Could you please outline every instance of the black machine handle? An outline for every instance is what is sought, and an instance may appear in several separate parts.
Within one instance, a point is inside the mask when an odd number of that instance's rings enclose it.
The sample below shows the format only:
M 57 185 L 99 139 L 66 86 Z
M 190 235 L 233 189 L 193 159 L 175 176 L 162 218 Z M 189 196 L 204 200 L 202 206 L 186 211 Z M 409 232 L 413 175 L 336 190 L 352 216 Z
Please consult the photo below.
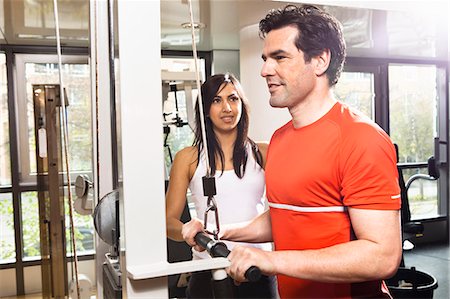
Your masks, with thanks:
M 212 239 L 207 235 L 203 233 L 196 233 L 195 240 L 197 244 L 206 249 L 212 257 L 226 257 L 230 254 L 230 250 L 228 250 L 227 246 L 222 242 L 216 241 Z M 259 268 L 255 266 L 251 266 L 250 268 L 246 270 L 245 275 L 244 275 L 247 280 L 251 282 L 257 282 L 261 277 L 261 272 Z

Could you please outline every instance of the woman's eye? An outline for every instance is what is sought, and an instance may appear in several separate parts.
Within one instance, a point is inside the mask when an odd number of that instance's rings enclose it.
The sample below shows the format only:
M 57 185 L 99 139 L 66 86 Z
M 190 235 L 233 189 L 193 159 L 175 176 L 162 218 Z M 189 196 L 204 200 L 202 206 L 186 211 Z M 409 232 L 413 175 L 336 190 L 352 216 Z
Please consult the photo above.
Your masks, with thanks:
M 221 101 L 221 99 L 219 98 L 214 98 L 213 101 L 213 103 L 220 103 Z
M 232 97 L 231 96 L 230 101 L 234 101 L 233 102 L 240 100 L 239 99 L 238 97 Z

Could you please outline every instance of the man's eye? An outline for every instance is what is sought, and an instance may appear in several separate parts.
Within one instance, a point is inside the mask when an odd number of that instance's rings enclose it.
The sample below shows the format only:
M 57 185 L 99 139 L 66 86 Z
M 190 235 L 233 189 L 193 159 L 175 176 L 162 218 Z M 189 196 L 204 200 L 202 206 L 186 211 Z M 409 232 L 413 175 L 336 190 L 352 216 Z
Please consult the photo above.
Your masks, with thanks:
M 283 56 L 276 56 L 275 59 L 277 60 L 281 60 L 287 57 Z

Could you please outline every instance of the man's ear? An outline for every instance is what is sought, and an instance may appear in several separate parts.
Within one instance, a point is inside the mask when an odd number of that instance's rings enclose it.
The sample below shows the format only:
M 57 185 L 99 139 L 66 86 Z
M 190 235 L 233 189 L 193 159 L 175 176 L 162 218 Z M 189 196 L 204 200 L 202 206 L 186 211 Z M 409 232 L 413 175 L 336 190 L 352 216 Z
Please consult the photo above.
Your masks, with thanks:
M 315 66 L 315 72 L 316 76 L 320 76 L 324 74 L 327 70 L 329 66 L 331 59 L 331 52 L 329 49 L 325 49 L 321 54 L 313 58 L 315 61 L 314 68 Z

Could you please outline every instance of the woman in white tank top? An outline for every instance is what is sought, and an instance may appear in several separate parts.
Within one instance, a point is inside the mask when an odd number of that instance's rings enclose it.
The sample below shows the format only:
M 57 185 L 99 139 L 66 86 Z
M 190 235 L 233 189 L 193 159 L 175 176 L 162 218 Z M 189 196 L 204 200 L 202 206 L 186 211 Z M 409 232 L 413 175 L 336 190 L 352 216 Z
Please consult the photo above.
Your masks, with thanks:
M 214 197 L 219 215 L 220 226 L 229 225 L 250 221 L 265 210 L 265 201 L 263 197 L 265 185 L 263 166 L 265 162 L 267 144 L 256 144 L 247 136 L 249 119 L 247 101 L 240 84 L 232 74 L 227 73 L 212 76 L 201 87 L 202 98 L 211 172 L 215 176 L 217 193 Z M 200 252 L 201 248 L 196 245 L 193 236 L 203 228 L 203 220 L 207 199 L 203 194 L 202 177 L 206 175 L 206 152 L 203 144 L 200 123 L 200 113 L 197 101 L 196 108 L 196 128 L 194 145 L 179 151 L 176 155 L 171 169 L 169 185 L 166 195 L 167 236 L 171 239 L 177 241 L 185 241 L 193 247 L 193 259 L 211 258 L 206 252 Z M 234 289 L 236 297 L 255 298 L 275 298 L 273 277 L 263 277 L 258 283 L 244 283 Z M 187 293 L 187 298 L 212 298 L 212 291 L 210 285 L 211 276 L 209 271 L 193 273 L 189 281 Z M 184 224 L 179 220 L 186 204 L 186 195 L 188 187 L 192 194 L 191 198 L 195 205 L 198 218 L 194 218 L 188 223 Z M 270 250 L 271 244 L 243 244 L 247 246 L 252 246 Z M 215 216 L 208 214 L 208 226 L 215 227 Z M 226 242 L 229 249 L 233 248 L 236 243 L 232 242 Z

